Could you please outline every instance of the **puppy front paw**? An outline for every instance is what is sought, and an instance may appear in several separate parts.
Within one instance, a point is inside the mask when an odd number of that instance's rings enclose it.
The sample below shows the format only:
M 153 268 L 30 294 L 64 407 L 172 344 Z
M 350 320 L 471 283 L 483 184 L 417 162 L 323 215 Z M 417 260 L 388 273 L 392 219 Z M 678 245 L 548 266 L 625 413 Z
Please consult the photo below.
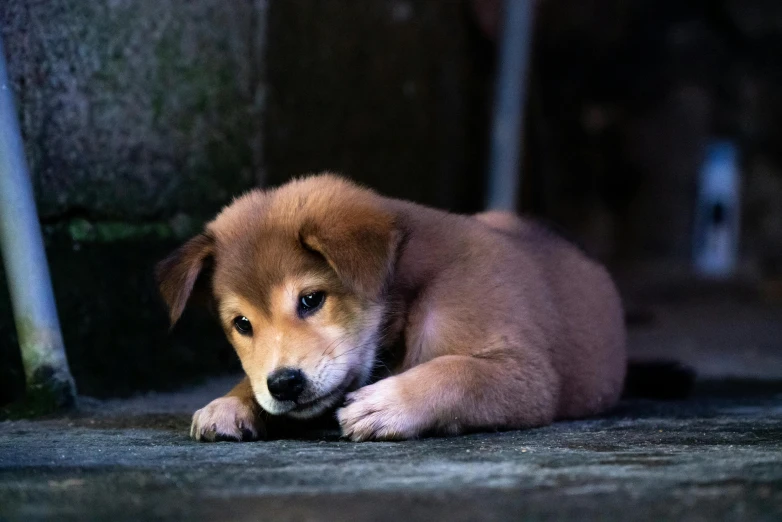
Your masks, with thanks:
M 420 412 L 416 412 L 415 405 L 409 405 L 400 394 L 393 377 L 384 380 L 351 393 L 346 396 L 346 405 L 337 412 L 337 416 L 343 436 L 357 442 L 371 440 L 403 440 L 417 437 L 421 432 Z
M 215 399 L 202 409 L 197 410 L 193 416 L 190 433 L 191 437 L 199 441 L 252 441 L 264 436 L 265 432 L 263 422 L 260 418 L 258 406 L 251 400 L 230 396 Z

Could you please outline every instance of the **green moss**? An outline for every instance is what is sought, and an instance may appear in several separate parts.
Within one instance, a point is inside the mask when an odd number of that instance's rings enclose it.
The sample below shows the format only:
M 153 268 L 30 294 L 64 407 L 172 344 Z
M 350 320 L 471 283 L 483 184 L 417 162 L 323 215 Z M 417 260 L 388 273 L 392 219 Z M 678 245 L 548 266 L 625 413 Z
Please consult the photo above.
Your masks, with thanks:
M 35 326 L 32 320 L 23 317 L 16 320 L 17 337 L 22 347 L 22 357 L 25 367 L 35 369 L 32 375 L 28 380 L 24 399 L 0 409 L 0 419 L 9 419 L 33 417 L 47 414 L 74 406 L 75 402 L 75 391 L 72 379 L 69 374 L 61 369 L 52 367 L 46 357 L 37 350 L 38 346 L 30 346 L 29 343 L 34 343 L 36 338 Z
M 175 239 L 182 239 L 193 234 L 201 221 L 190 219 L 186 217 L 179 217 L 175 223 L 161 222 L 132 223 L 117 221 L 100 221 L 94 222 L 84 219 L 74 219 L 62 225 L 49 225 L 47 232 L 53 233 L 65 226 L 68 234 L 73 241 L 81 243 L 91 242 L 106 243 L 128 240 L 150 239 L 154 240 Z
M 24 342 L 29 339 L 32 339 L 34 335 L 34 324 L 32 320 L 26 317 L 15 317 L 15 326 L 19 342 Z M 37 365 L 39 361 L 35 360 L 31 360 L 30 355 L 34 355 L 31 353 L 23 354 L 23 359 L 26 360 L 34 365 Z
M 40 346 L 37 341 L 41 335 L 32 319 L 25 317 L 17 317 L 15 323 L 18 341 L 20 345 L 23 364 L 28 375 L 25 398 L 20 402 L 11 405 L 0 411 L 0 418 L 25 417 L 41 415 L 73 406 L 75 402 L 75 389 L 72 378 L 67 370 L 58 366 L 48 358 L 52 353 L 49 348 Z

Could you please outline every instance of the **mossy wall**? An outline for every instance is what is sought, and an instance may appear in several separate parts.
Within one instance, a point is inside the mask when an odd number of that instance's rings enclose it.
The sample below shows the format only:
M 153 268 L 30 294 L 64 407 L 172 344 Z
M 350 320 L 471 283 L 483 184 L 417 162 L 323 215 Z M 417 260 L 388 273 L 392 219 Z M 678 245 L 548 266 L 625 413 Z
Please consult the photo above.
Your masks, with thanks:
M 179 212 L 209 215 L 234 193 L 252 184 L 260 168 L 263 45 L 257 39 L 263 13 L 249 0 L 225 1 L 217 0 L 104 0 L 85 2 L 70 0 L 49 0 L 42 2 L 7 0 L 0 5 L 0 19 L 12 82 L 15 88 L 29 163 L 33 174 L 41 218 L 48 222 L 73 213 L 96 219 L 145 219 L 169 217 Z

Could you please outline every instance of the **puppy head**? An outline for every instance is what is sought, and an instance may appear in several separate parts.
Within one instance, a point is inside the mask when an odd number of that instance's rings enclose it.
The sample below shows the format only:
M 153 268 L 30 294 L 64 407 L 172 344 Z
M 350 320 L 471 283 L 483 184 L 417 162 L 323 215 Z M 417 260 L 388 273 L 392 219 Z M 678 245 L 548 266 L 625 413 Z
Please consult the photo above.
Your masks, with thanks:
M 329 174 L 293 181 L 273 191 L 252 191 L 225 208 L 205 229 L 158 265 L 158 281 L 173 324 L 178 319 L 206 266 L 211 266 L 208 277 L 223 328 L 241 360 L 259 404 L 271 414 L 286 414 L 301 418 L 316 416 L 338 403 L 346 392 L 366 384 L 373 368 L 385 302 L 385 288 L 392 272 L 399 236 L 391 213 L 383 209 L 383 200 L 371 192 Z

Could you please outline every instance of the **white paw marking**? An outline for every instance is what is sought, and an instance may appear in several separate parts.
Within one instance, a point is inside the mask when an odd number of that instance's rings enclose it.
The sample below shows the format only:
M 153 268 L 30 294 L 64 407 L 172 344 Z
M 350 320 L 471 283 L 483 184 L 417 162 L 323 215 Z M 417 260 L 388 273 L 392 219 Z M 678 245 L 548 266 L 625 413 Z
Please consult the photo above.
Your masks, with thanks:
M 360 389 L 347 395 L 346 406 L 337 411 L 337 417 L 341 427 L 343 436 L 347 437 L 354 441 L 379 440 L 398 440 L 414 438 L 421 434 L 421 424 L 416 413 L 403 399 L 403 395 L 399 393 L 398 385 L 392 377 Z
M 222 397 L 212 401 L 205 407 L 196 411 L 193 416 L 190 433 L 191 437 L 199 441 L 212 441 L 227 440 L 244 441 L 255 440 L 265 435 L 263 424 L 258 415 L 258 410 L 253 402 L 237 397 Z

